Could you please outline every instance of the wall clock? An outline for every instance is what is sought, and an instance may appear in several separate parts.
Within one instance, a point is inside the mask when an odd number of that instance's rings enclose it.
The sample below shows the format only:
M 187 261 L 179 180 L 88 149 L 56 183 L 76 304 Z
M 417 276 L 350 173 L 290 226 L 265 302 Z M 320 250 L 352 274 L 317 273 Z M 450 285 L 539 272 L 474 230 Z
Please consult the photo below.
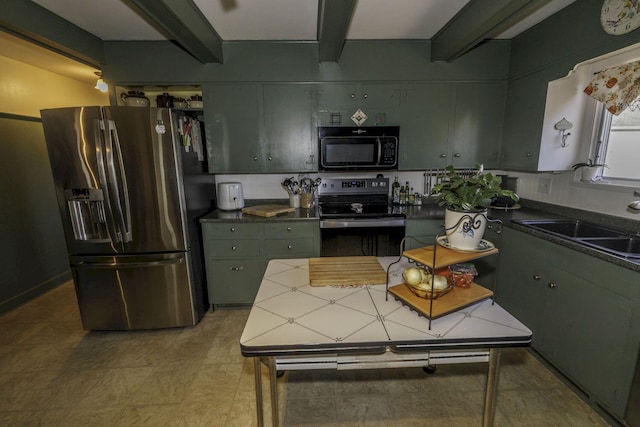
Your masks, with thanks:
M 628 33 L 640 27 L 640 0 L 604 0 L 601 12 L 601 24 L 605 32 L 612 35 L 620 35 Z

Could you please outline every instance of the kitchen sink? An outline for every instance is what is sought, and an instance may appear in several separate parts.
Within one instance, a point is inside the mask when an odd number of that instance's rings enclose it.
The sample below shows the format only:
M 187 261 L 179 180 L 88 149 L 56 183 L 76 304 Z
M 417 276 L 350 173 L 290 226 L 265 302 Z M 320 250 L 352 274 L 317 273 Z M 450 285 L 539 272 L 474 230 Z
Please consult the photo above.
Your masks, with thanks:
M 578 238 L 622 237 L 626 237 L 626 233 L 603 226 L 578 220 L 568 219 L 553 219 L 551 220 L 516 220 L 516 222 L 529 227 L 554 234 L 573 239 Z
M 634 258 L 640 258 L 640 237 L 634 236 L 629 237 L 580 239 L 582 243 L 595 248 L 604 250 L 623 257 Z
M 548 220 L 513 220 L 513 222 L 544 232 L 596 249 L 601 250 L 619 256 L 627 258 L 640 258 L 640 236 L 629 236 L 629 234 L 622 231 L 599 225 L 579 220 L 569 219 L 550 219 Z

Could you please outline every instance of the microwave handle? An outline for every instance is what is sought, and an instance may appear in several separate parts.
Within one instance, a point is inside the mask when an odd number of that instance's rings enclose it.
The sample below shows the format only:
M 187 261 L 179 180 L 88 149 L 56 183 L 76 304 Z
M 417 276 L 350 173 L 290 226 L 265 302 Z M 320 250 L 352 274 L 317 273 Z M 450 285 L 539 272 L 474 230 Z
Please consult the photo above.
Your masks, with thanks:
M 380 166 L 382 154 L 382 143 L 380 139 L 380 137 L 376 137 L 377 146 L 377 159 L 376 164 Z

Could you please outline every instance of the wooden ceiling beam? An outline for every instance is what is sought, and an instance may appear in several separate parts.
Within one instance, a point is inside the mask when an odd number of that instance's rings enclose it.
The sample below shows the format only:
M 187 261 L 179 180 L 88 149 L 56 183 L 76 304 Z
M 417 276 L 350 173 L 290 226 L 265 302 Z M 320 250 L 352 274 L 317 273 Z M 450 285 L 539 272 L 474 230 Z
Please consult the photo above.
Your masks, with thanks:
M 2 6 L 0 10 L 0 30 L 4 31 L 76 61 L 98 68 L 104 63 L 104 44 L 102 40 L 35 3 L 27 0 L 2 0 Z
M 472 0 L 444 26 L 431 40 L 431 60 L 450 62 L 468 52 L 487 39 L 495 37 L 550 2 L 550 0 Z
M 223 63 L 222 39 L 194 2 L 190 0 L 125 0 L 126 3 L 140 14 L 156 28 L 202 63 Z
M 356 0 L 319 0 L 318 5 L 318 14 L 317 33 L 319 57 L 320 62 L 338 62 L 343 48 L 346 36 L 352 17 L 356 2 Z

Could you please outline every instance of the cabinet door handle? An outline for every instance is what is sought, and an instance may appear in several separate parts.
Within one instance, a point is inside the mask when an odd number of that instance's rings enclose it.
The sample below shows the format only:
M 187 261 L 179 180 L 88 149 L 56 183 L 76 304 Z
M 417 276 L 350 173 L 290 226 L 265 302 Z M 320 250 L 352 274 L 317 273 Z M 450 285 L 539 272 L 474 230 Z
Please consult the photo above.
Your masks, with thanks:
M 351 95 L 352 100 L 353 99 L 355 98 L 355 94 L 353 92 Z
M 287 227 L 287 229 L 286 230 L 290 232 L 291 230 L 292 232 L 292 228 L 291 227 Z
M 292 249 L 292 245 L 288 245 L 287 247 L 288 249 Z
M 553 288 L 552 289 L 557 287 L 557 284 L 553 282 L 550 282 L 548 285 L 549 288 Z
M 365 93 L 363 96 L 364 99 L 368 99 L 368 94 Z
M 455 152 L 454 157 L 459 158 L 461 157 L 461 153 L 456 153 Z
M 536 280 L 540 280 L 541 278 L 541 276 L 537 274 L 535 274 L 534 276 L 533 274 L 533 279 Z
M 236 251 L 237 249 L 237 247 L 236 246 L 232 246 L 231 250 L 232 248 L 232 251 Z
M 239 271 L 243 270 L 243 267 L 241 266 L 239 267 L 231 267 L 230 270 L 235 271 Z
M 440 158 L 446 158 L 447 156 L 447 154 L 446 153 L 442 153 L 441 155 L 440 153 Z
M 258 161 L 258 156 L 254 156 L 253 159 L 254 161 Z
M 530 152 L 527 152 L 526 155 L 526 157 L 531 157 L 534 155 Z
M 273 160 L 272 156 L 268 156 L 268 160 L 271 161 Z
M 231 232 L 235 232 L 236 231 L 234 227 L 231 227 L 230 230 Z

